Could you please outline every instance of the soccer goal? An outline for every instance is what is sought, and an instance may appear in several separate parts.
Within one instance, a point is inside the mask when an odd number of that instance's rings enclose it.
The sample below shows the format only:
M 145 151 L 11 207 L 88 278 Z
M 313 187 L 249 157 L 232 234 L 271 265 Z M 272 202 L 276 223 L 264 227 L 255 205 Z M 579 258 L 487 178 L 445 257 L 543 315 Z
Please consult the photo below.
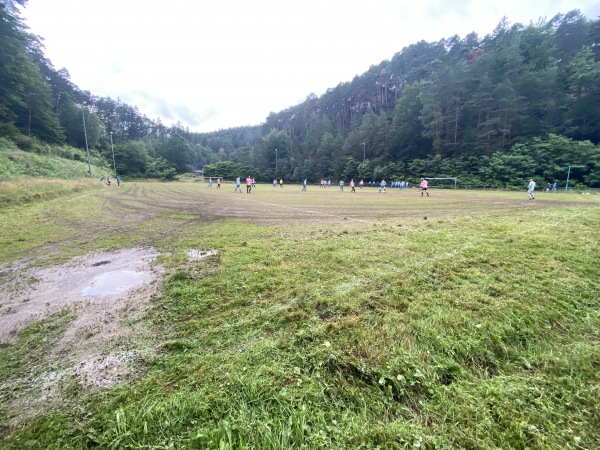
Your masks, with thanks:
M 428 180 L 430 188 L 453 189 L 457 189 L 457 178 L 455 177 L 440 178 L 436 178 L 424 177 Z
M 208 185 L 211 180 L 216 187 L 217 181 L 220 177 L 222 185 L 224 181 L 223 177 L 217 176 L 213 176 L 215 177 L 202 177 L 202 181 L 203 183 Z

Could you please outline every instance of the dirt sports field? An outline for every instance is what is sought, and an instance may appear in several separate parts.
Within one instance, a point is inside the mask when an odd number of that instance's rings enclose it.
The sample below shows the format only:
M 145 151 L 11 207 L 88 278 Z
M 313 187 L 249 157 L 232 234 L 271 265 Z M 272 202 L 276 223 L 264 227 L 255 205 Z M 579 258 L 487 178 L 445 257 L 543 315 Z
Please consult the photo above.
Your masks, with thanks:
M 219 189 L 195 182 L 132 183 L 100 189 L 88 194 L 50 200 L 44 203 L 4 209 L 0 240 L 4 254 L 0 263 L 0 339 L 2 347 L 12 345 L 23 328 L 59 313 L 71 316 L 59 339 L 36 365 L 31 377 L 12 379 L 0 387 L 8 410 L 13 410 L 12 425 L 58 400 L 65 383 L 75 377 L 82 386 L 106 389 L 136 374 L 136 362 L 152 356 L 154 346 L 141 344 L 149 332 L 137 319 L 152 307 L 152 298 L 160 294 L 160 282 L 167 268 L 160 258 L 189 240 L 188 261 L 218 254 L 220 249 L 195 248 L 197 224 L 217 228 L 223 223 L 238 222 L 242 227 L 251 225 L 278 227 L 284 236 L 287 228 L 302 229 L 301 238 L 309 239 L 316 234 L 343 232 L 354 229 L 387 229 L 394 233 L 419 229 L 432 222 L 448 222 L 451 227 L 460 227 L 461 220 L 497 219 L 547 208 L 597 208 L 600 204 L 598 195 L 537 193 L 536 200 L 529 202 L 526 192 L 441 190 L 430 189 L 430 197 L 422 197 L 417 189 L 389 189 L 383 194 L 374 187 L 363 188 L 351 193 L 349 188 L 308 186 L 307 192 L 302 192 L 300 185 L 286 185 L 282 188 L 259 184 L 250 194 L 234 192 L 234 184 L 225 184 Z

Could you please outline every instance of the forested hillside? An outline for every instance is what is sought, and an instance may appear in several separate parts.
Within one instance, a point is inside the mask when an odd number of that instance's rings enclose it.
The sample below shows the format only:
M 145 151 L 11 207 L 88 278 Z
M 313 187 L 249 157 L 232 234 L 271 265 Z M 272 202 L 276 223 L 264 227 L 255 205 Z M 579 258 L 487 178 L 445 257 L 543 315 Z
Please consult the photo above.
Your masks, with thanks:
M 533 175 L 541 182 L 563 181 L 570 166 L 572 184 L 600 188 L 600 20 L 590 20 L 577 11 L 559 14 L 549 20 L 525 25 L 502 19 L 496 28 L 483 38 L 473 33 L 464 37 L 454 36 L 435 42 L 417 42 L 396 53 L 391 59 L 372 66 L 363 74 L 329 89 L 321 96 L 310 94 L 303 103 L 269 115 L 261 126 L 236 128 L 196 134 L 179 125 L 167 126 L 140 113 L 135 106 L 84 91 L 70 81 L 67 68 L 57 69 L 45 58 L 40 38 L 30 35 L 19 15 L 19 7 L 25 7 L 26 0 L 1 0 L 0 5 L 0 136 L 13 140 L 24 151 L 36 150 L 35 141 L 85 148 L 84 118 L 89 148 L 111 162 L 113 147 L 117 172 L 124 176 L 165 177 L 204 168 L 205 174 L 228 177 L 253 175 L 261 181 L 278 176 L 290 181 L 321 178 L 414 179 L 423 176 L 457 176 L 463 185 L 521 186 Z

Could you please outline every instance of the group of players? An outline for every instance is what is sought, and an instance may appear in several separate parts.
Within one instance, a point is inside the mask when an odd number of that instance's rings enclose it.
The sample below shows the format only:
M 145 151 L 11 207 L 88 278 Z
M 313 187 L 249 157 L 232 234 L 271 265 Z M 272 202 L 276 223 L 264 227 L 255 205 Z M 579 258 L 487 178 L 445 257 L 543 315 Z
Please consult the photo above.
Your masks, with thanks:
M 428 188 L 428 182 L 426 178 L 422 178 L 419 187 L 422 197 L 424 193 L 429 197 Z M 255 178 L 248 176 L 246 179 L 246 192 L 251 193 L 252 188 L 256 186 Z M 391 186 L 394 188 L 404 189 L 409 187 L 409 183 L 404 181 L 394 181 Z M 383 179 L 379 182 L 379 192 L 386 193 L 387 182 Z M 242 193 L 241 184 L 241 178 L 237 177 L 235 182 L 236 186 L 234 192 Z M 283 188 L 284 183 L 282 178 L 278 181 L 275 177 L 273 181 L 273 187 L 278 187 Z M 320 188 L 331 187 L 331 181 L 322 179 L 320 181 Z M 356 193 L 356 185 L 353 178 L 350 182 L 351 193 Z M 303 182 L 302 192 L 307 190 L 307 178 Z M 365 184 L 363 179 L 361 179 L 358 184 L 359 189 L 362 189 Z M 344 191 L 344 181 L 340 180 L 339 185 L 340 191 Z M 217 188 L 220 189 L 222 180 L 219 176 L 217 179 Z M 213 184 L 212 177 L 209 177 L 208 186 L 211 189 Z M 378 183 L 369 181 L 367 186 L 376 186 Z
M 429 198 L 428 185 L 428 179 L 422 178 L 418 186 L 422 197 L 425 193 Z M 246 179 L 246 192 L 251 193 L 252 188 L 256 186 L 255 178 L 248 176 Z M 530 200 L 535 199 L 534 192 L 536 185 L 535 181 L 531 178 L 528 188 L 528 195 Z M 391 188 L 398 188 L 401 190 L 409 187 L 409 183 L 404 181 L 396 181 L 391 184 Z M 320 188 L 326 188 L 331 186 L 331 180 L 320 179 Z M 379 192 L 386 192 L 387 183 L 383 178 L 379 183 Z M 273 187 L 278 187 L 283 188 L 283 178 L 279 179 L 275 178 L 273 181 Z M 235 192 L 242 192 L 241 185 L 241 178 L 237 177 L 235 182 L 236 184 Z M 351 193 L 356 193 L 356 185 L 353 178 L 350 182 Z M 551 190 L 555 193 L 557 186 L 555 182 L 552 186 L 549 182 L 546 192 Z M 340 191 L 344 191 L 344 181 L 340 179 L 339 186 Z M 303 184 L 302 191 L 307 191 L 307 179 L 304 179 Z M 365 186 L 364 180 L 361 179 L 358 184 L 359 190 Z M 219 176 L 217 179 L 217 188 L 220 189 L 222 180 Z M 213 184 L 212 177 L 209 177 L 208 186 L 211 189 Z M 376 186 L 377 182 L 369 181 L 367 186 Z M 108 185 L 110 185 L 110 178 L 106 177 Z M 117 177 L 118 184 L 120 184 L 120 178 Z

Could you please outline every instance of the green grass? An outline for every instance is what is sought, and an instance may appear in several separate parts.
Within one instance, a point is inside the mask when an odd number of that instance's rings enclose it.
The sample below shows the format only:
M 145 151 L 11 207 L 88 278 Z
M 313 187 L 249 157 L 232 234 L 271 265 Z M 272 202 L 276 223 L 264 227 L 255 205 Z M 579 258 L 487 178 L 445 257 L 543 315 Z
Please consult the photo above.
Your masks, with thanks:
M 33 203 L 58 197 L 63 197 L 68 194 L 75 193 L 83 193 L 93 191 L 102 188 L 101 184 L 98 180 L 82 179 L 68 180 L 50 179 L 22 178 L 18 181 L 4 182 L 0 181 L 0 209 L 6 208 L 12 206 Z
M 62 147 L 55 149 L 57 155 L 39 154 L 22 151 L 8 145 L 6 141 L 0 138 L 0 182 L 15 181 L 23 178 L 40 177 L 64 179 L 77 179 L 89 176 L 87 160 L 80 149 Z M 94 180 L 113 172 L 104 161 L 96 155 L 91 163 L 91 168 Z M 63 157 L 77 155 L 79 161 Z
M 47 245 L 59 246 L 58 260 L 97 248 L 114 248 L 147 244 L 160 248 L 166 272 L 161 290 L 145 320 L 153 335 L 149 343 L 158 350 L 142 378 L 108 390 L 89 392 L 74 389 L 63 406 L 6 430 L 0 447 L 8 449 L 39 448 L 222 448 L 275 449 L 304 448 L 469 448 L 592 449 L 600 447 L 600 269 L 598 265 L 600 216 L 597 199 L 558 193 L 528 204 L 525 193 L 433 192 L 430 199 L 421 199 L 416 192 L 379 194 L 374 191 L 350 194 L 289 186 L 282 190 L 261 186 L 250 195 L 234 193 L 227 184 L 221 191 L 190 183 L 134 183 L 66 203 L 56 199 L 10 210 L 8 222 L 29 224 L 18 231 L 21 240 L 6 246 L 13 232 L 0 227 L 4 263 L 31 253 L 45 255 Z M 0 372 L 5 382 L 35 366 L 36 346 L 29 356 L 23 353 L 31 339 L 52 341 L 62 328 L 42 324 L 22 332 L 17 342 L 0 350 L 1 361 L 23 361 L 19 373 Z M 218 256 L 189 263 L 185 254 L 189 248 L 218 249 Z M 76 247 L 70 242 L 74 234 L 81 239 Z

